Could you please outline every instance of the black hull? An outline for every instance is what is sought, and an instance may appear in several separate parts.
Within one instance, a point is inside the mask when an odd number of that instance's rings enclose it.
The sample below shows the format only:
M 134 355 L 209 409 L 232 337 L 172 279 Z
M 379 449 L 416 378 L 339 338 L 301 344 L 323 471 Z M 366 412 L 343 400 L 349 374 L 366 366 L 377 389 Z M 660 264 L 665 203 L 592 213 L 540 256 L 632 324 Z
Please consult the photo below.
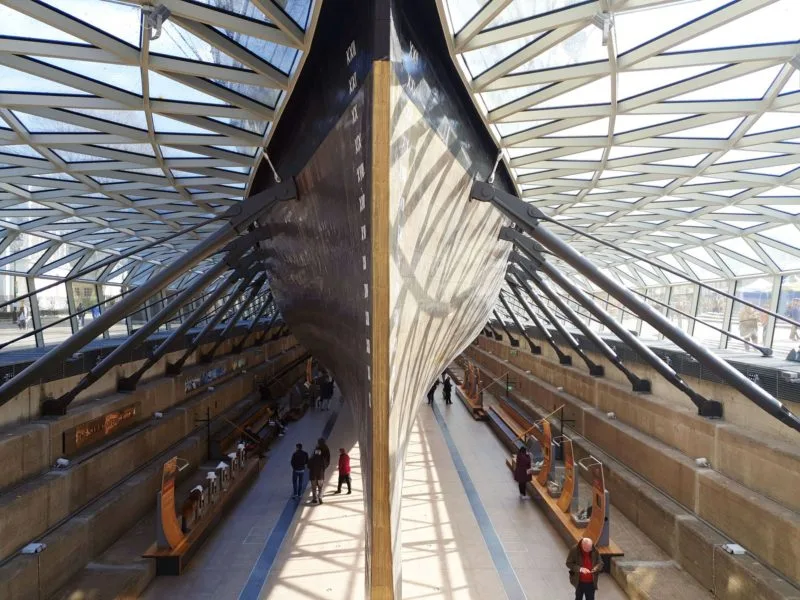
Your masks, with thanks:
M 491 171 L 497 152 L 448 58 L 433 2 L 405 2 L 402 8 L 375 0 L 368 2 L 327 2 L 323 5 L 309 56 L 267 151 L 281 176 L 296 178 L 300 198 L 269 216 L 271 256 L 268 265 L 274 297 L 294 335 L 333 373 L 358 423 L 367 520 L 367 597 L 399 599 L 399 508 L 406 443 L 419 404 L 435 377 L 478 334 L 493 305 L 505 271 L 509 245 L 496 240 L 503 218 L 488 205 L 468 201 L 472 178 L 485 179 Z M 265 165 L 260 169 L 252 192 L 270 186 L 271 172 Z M 496 182 L 511 189 L 506 171 L 499 172 Z

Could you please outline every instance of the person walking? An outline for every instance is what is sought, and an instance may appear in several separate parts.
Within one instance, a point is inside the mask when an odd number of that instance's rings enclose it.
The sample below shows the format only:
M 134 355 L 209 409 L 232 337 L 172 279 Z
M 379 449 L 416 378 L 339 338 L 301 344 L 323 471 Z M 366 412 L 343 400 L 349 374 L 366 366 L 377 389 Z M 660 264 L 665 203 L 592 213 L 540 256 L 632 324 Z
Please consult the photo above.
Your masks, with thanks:
M 452 383 L 449 377 L 446 377 L 443 384 L 443 393 L 444 399 L 446 404 L 452 404 L 451 395 L 452 387 Z
M 326 375 L 321 386 L 322 410 L 330 410 L 330 405 L 332 397 L 334 393 L 334 385 L 333 380 L 330 375 Z
M 308 462 L 309 473 L 312 492 L 312 504 L 323 503 L 322 496 L 322 490 L 325 468 L 325 464 L 321 449 L 317 447 Z
M 434 398 L 434 394 L 439 384 L 439 382 L 438 377 L 427 394 L 428 403 L 429 405 L 433 405 Z
M 583 538 L 569 551 L 566 561 L 566 565 L 569 571 L 570 582 L 575 588 L 575 600 L 594 600 L 596 591 L 599 574 L 604 567 L 600 556 L 590 538 Z
M 304 475 L 309 462 L 309 458 L 308 453 L 303 450 L 301 442 L 296 444 L 296 449 L 291 458 L 291 464 L 293 472 L 293 499 L 299 499 L 303 491 Z
M 345 449 L 340 447 L 339 451 L 340 453 L 338 461 L 338 469 L 339 473 L 338 480 L 338 486 L 335 494 L 340 494 L 343 483 L 347 483 L 347 495 L 351 494 L 351 477 L 350 458 Z
M 522 446 L 517 453 L 515 466 L 514 477 L 518 484 L 520 497 L 521 501 L 527 498 L 527 484 L 530 480 L 531 464 L 531 459 L 526 447 Z

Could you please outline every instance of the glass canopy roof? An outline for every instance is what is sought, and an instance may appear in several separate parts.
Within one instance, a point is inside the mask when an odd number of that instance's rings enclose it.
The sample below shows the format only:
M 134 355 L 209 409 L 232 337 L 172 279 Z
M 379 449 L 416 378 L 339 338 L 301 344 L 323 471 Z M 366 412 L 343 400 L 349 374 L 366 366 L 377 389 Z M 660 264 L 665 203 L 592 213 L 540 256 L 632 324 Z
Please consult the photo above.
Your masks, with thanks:
M 628 286 L 645 287 L 674 284 L 681 279 L 634 259 L 600 242 L 616 244 L 699 280 L 722 280 L 800 270 L 800 233 L 797 226 L 800 209 L 800 132 L 800 1 L 786 0 L 437 0 L 454 60 L 514 176 L 519 193 L 555 221 L 550 227 Z M 592 233 L 594 241 L 577 232 Z
M 186 250 L 219 225 L 213 219 L 244 197 L 274 123 L 298 73 L 319 5 L 309 0 L 162 0 L 156 3 L 139 0 L 0 0 L 0 272 L 55 279 L 148 242 L 196 225 L 196 230 L 89 275 L 90 280 L 136 285 L 179 252 Z

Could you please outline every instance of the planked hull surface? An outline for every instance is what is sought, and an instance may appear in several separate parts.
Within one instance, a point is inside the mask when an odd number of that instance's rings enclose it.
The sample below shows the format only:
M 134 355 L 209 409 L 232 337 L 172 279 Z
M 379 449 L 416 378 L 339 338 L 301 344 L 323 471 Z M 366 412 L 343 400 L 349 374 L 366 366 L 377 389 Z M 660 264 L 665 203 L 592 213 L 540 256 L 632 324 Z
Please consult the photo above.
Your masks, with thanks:
M 433 2 L 414 0 L 395 5 L 386 0 L 323 3 L 310 54 L 268 149 L 281 177 L 296 176 L 300 198 L 269 216 L 271 258 L 267 261 L 274 297 L 294 335 L 332 371 L 358 424 L 367 530 L 367 597 L 400 598 L 399 510 L 406 445 L 416 412 L 432 382 L 478 333 L 486 321 L 500 289 L 510 247 L 497 239 L 504 218 L 488 204 L 468 201 L 471 180 L 489 176 L 497 153 L 448 59 Z M 269 170 L 261 168 L 252 191 L 269 186 Z M 510 189 L 508 174 L 501 170 L 495 183 Z

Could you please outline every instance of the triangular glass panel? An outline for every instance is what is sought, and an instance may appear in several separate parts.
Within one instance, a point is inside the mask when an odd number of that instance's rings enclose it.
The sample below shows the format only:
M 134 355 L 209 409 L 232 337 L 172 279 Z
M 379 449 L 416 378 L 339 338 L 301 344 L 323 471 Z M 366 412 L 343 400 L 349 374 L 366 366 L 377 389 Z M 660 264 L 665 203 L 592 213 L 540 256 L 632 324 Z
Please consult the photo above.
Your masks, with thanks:
M 522 49 L 537 39 L 541 34 L 538 36 L 530 35 L 510 40 L 462 53 L 462 55 L 472 78 L 477 78 L 478 76 L 508 57 Z
M 260 103 L 272 109 L 276 109 L 279 97 L 282 93 L 281 90 L 270 88 L 222 80 L 214 79 L 213 82 L 217 85 L 230 90 L 244 97 Z
M 766 112 L 759 118 L 747 132 L 748 135 L 797 127 L 800 127 L 800 114 L 785 112 Z
M 141 73 L 138 66 L 114 64 L 48 57 L 40 59 L 52 65 L 82 76 L 122 90 L 141 95 L 142 91 L 141 82 Z
M 800 15 L 797 2 L 793 0 L 779 0 L 755 11 L 740 15 L 737 19 L 714 28 L 675 47 L 674 51 L 685 51 L 782 42 L 795 42 L 797 38 L 796 22 Z
M 787 214 L 796 215 L 800 214 L 800 202 L 795 204 L 768 205 L 765 207 L 774 210 Z
M 149 77 L 150 95 L 152 99 L 159 99 L 171 101 L 199 103 L 222 105 L 227 103 L 215 97 L 153 71 L 149 71 Z
M 157 133 L 172 133 L 210 135 L 218 135 L 217 133 L 209 130 L 192 125 L 176 119 L 157 114 L 153 114 L 153 121 L 155 129 Z
M 14 69 L 0 64 L 0 90 L 10 92 L 18 92 L 21 90 L 32 93 L 51 94 L 65 94 L 72 95 L 91 96 L 87 92 Z
M 744 230 L 759 226 L 764 224 L 764 221 L 748 220 L 722 220 L 722 219 L 718 221 L 724 224 Z
M 700 154 L 698 155 L 693 155 L 671 159 L 656 161 L 649 164 L 655 165 L 677 166 L 686 167 L 695 167 L 706 158 L 709 154 Z
M 663 148 L 639 147 L 614 145 L 610 150 L 609 155 L 609 160 L 621 159 L 636 156 L 640 156 L 644 157 L 649 154 L 652 154 L 665 151 Z
M 241 34 L 227 30 L 223 31 L 218 28 L 216 29 L 226 35 L 240 45 L 244 47 L 256 56 L 269 63 L 279 71 L 287 75 L 291 73 L 296 66 L 300 53 L 295 49 L 251 36 Z
M 18 156 L 22 156 L 32 158 L 44 158 L 41 154 L 28 145 L 0 145 L 0 157 L 3 153 Z
M 143 131 L 147 131 L 148 127 L 145 112 L 140 110 L 111 110 L 89 109 L 77 109 L 73 108 L 69 111 L 88 116 L 116 124 L 136 129 Z
M 208 117 L 208 119 L 232 126 L 258 135 L 264 135 L 269 122 L 260 120 L 250 119 L 222 118 Z
M 562 130 L 545 136 L 546 138 L 569 137 L 581 137 L 608 136 L 609 118 L 604 118 L 598 120 Z
M 93 162 L 97 162 L 110 161 L 110 159 L 79 153 L 77 153 L 65 150 L 56 149 L 52 151 L 57 154 L 61 159 L 68 163 Z
M 709 190 L 703 193 L 719 196 L 726 197 L 730 198 L 745 191 L 750 188 L 736 188 L 732 189 L 725 189 Z
M 652 187 L 665 188 L 666 187 L 675 181 L 675 177 L 671 179 L 667 179 L 648 181 L 643 183 L 637 184 L 643 186 Z
M 794 255 L 769 245 L 761 243 L 759 243 L 760 248 L 768 255 L 771 260 L 775 262 L 779 269 L 783 271 L 790 271 L 800 269 L 800 257 Z
M 790 246 L 794 248 L 800 248 L 800 232 L 796 226 L 788 224 L 771 229 L 759 232 L 759 235 L 772 239 Z
M 234 67 L 241 68 L 242 64 L 226 54 L 216 47 L 201 39 L 171 20 L 166 20 L 162 26 L 162 36 L 150 42 L 150 50 L 153 55 L 165 55 L 189 60 Z
M 84 41 L 65 32 L 10 8 L 5 6 L 0 5 L 0 35 L 11 37 L 18 36 L 24 31 L 25 37 L 42 40 L 72 43 L 77 43 L 82 45 L 89 46 Z
M 797 169 L 800 165 L 800 163 L 794 163 L 796 164 L 784 165 L 779 165 L 768 167 L 746 169 L 742 172 L 749 173 L 770 175 L 778 177 L 783 176 Z
M 723 247 L 742 255 L 743 256 L 759 263 L 764 263 L 759 256 L 743 238 L 731 238 L 731 239 L 723 240 L 716 242 L 717 246 Z
M 696 67 L 682 67 L 666 69 L 623 71 L 618 74 L 618 95 L 621 100 L 630 99 L 655 90 L 661 90 L 675 83 L 684 81 L 714 70 L 720 65 L 705 65 Z M 669 90 L 664 90 L 665 97 L 670 97 Z
M 757 160 L 774 156 L 778 156 L 780 154 L 759 152 L 754 151 L 733 149 L 722 155 L 714 164 L 723 164 L 751 160 Z
M 115 150 L 126 152 L 151 156 L 155 156 L 152 146 L 148 144 L 96 144 L 99 146 Z
M 698 138 L 725 139 L 729 138 L 744 119 L 744 117 L 740 117 L 689 129 L 673 133 L 665 134 L 658 137 L 675 138 Z
M 217 148 L 231 152 L 251 157 L 254 156 L 258 148 L 254 146 L 234 146 L 214 145 L 213 148 Z
M 140 26 L 141 15 L 139 7 L 124 3 L 97 2 L 75 2 L 75 0 L 46 0 L 46 3 L 77 19 L 81 20 L 93 26 L 100 31 L 124 41 L 133 46 L 138 47 L 140 35 Z
M 728 255 L 723 253 L 719 253 L 720 257 L 736 277 L 755 275 L 763 272 L 763 271 L 735 259 Z
M 591 24 L 572 36 L 541 53 L 511 72 L 513 74 L 535 71 L 591 62 L 608 60 L 608 50 L 602 43 L 602 30 Z
M 88 128 L 59 121 L 51 120 L 51 119 L 14 110 L 13 113 L 30 133 L 96 133 L 96 131 Z
M 769 190 L 762 192 L 757 195 L 759 197 L 795 197 L 800 196 L 800 190 L 791 187 L 785 186 L 778 186 Z
M 609 104 L 611 100 L 611 85 L 609 76 L 605 76 L 600 79 L 587 84 L 537 104 L 537 108 L 547 108 Z
M 615 134 L 619 134 L 638 130 L 658 125 L 677 122 L 683 119 L 695 116 L 691 114 L 681 114 L 629 115 L 617 115 L 615 122 Z
M 776 66 L 738 77 L 698 90 L 672 98 L 673 101 L 706 101 L 729 100 L 748 100 L 752 99 L 759 100 L 763 98 L 779 73 L 783 66 Z

